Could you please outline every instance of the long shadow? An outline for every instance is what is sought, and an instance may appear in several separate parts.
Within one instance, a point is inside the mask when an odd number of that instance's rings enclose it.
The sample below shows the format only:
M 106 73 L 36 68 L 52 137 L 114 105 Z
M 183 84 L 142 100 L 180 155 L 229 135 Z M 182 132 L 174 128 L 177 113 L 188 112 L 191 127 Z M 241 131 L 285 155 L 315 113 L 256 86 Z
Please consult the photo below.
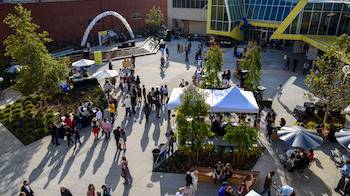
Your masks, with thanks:
M 26 149 L 19 149 L 11 154 L 5 155 L 2 156 L 0 162 L 0 174 L 1 178 L 0 187 L 0 195 L 17 195 L 18 191 L 19 185 L 25 177 L 23 175 L 25 172 L 31 159 L 34 159 L 33 155 L 38 152 L 38 150 L 42 144 L 40 140 L 34 143 L 24 147 Z M 47 156 L 50 157 L 51 155 Z
M 292 112 L 289 108 L 287 108 L 289 107 L 284 104 L 283 103 L 280 99 L 281 98 L 277 98 L 278 101 L 281 105 L 286 111 L 287 113 L 292 115 L 293 114 L 293 110 Z
M 133 186 L 128 185 L 126 186 L 124 186 L 123 196 L 128 196 L 131 188 Z
M 148 134 L 152 123 L 150 121 L 146 121 L 145 124 L 143 133 L 140 143 L 142 151 L 143 153 L 145 150 L 148 145 L 149 141 Z
M 85 145 L 89 138 L 91 134 L 90 129 L 91 128 L 85 128 L 83 133 L 83 130 L 80 132 L 84 134 L 83 137 L 81 137 L 82 142 L 81 145 L 77 144 L 77 149 L 73 151 L 71 156 L 65 164 L 65 166 L 61 173 L 60 179 L 59 180 L 59 184 L 65 178 L 74 162 L 76 156 Z
M 166 75 L 165 72 L 165 68 L 160 68 L 160 75 L 161 79 L 164 79 Z
M 62 146 L 64 146 L 63 148 L 61 147 L 62 148 L 60 149 L 64 149 L 62 153 L 56 153 L 60 155 L 55 157 L 55 159 L 59 159 L 57 163 L 56 161 L 56 164 L 52 167 L 48 176 L 46 184 L 45 183 L 44 188 L 48 188 L 46 187 L 51 183 L 49 182 L 53 179 L 59 174 L 61 167 L 63 164 L 65 157 L 66 156 L 68 151 L 70 150 L 64 145 Z
M 36 168 L 32 170 L 31 174 L 29 176 L 28 180 L 32 182 L 33 181 L 37 179 L 43 172 L 43 169 L 48 162 L 57 152 L 59 147 L 58 146 L 56 147 L 51 144 L 49 144 L 47 153 L 45 155 Z
M 110 166 L 108 173 L 105 178 L 105 184 L 106 184 L 111 187 L 111 188 L 113 191 L 117 189 L 116 188 L 120 180 L 120 166 L 118 165 L 119 159 L 121 152 L 122 151 L 116 151 L 114 160 L 111 164 L 111 168 Z
M 110 140 L 103 139 L 102 145 L 98 156 L 93 165 L 93 174 L 95 174 L 103 163 L 104 161 L 105 154 L 108 146 L 108 144 Z
M 98 143 L 98 142 L 99 141 L 94 139 L 94 141 L 92 145 L 87 153 L 85 158 L 81 166 L 80 171 L 79 178 L 82 178 L 82 175 L 83 177 L 87 169 L 88 168 L 93 156 L 95 150 Z
M 153 139 L 155 146 L 158 146 L 158 144 L 160 136 L 160 125 L 158 121 L 159 121 L 159 119 L 155 119 L 153 124 L 154 124 Z

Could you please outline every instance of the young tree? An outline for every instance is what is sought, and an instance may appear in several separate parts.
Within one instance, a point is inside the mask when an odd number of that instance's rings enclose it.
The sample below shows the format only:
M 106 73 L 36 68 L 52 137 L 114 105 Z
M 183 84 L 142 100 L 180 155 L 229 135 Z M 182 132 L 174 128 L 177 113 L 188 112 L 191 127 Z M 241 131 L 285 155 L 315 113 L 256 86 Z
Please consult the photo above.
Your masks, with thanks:
M 252 90 L 256 90 L 256 89 L 259 85 L 260 80 L 261 76 L 261 64 L 260 57 L 261 59 L 260 52 L 260 48 L 254 43 L 250 43 L 252 44 L 249 44 L 244 58 L 241 62 L 241 69 L 244 70 L 248 70 L 248 73 L 243 77 L 245 77 L 244 84 L 246 88 L 247 89 Z
M 157 32 L 159 32 L 162 28 L 165 23 L 164 14 L 163 16 L 162 10 L 158 7 L 153 6 L 150 10 L 148 14 L 147 13 L 147 18 L 145 19 L 145 23 L 151 27 L 151 28 Z
M 213 134 L 210 130 L 208 124 L 204 121 L 208 114 L 210 107 L 207 103 L 206 105 L 203 95 L 200 94 L 195 87 L 189 86 L 185 91 L 181 98 L 182 104 L 177 110 L 177 115 L 176 119 L 178 131 L 179 141 L 180 145 L 185 145 L 187 140 L 191 142 L 191 150 L 197 153 L 196 160 L 198 163 L 198 156 L 199 152 L 202 148 L 204 140 L 205 139 Z
M 342 110 L 350 104 L 350 81 L 349 76 L 346 77 L 342 70 L 345 64 L 344 62 L 350 62 L 350 36 L 343 34 L 345 35 L 340 36 L 334 45 L 325 52 L 323 56 L 317 59 L 315 68 L 307 75 L 305 82 L 312 93 L 322 101 L 325 105 L 325 113 L 323 119 L 323 123 L 326 123 L 330 111 L 337 111 Z
M 252 149 L 254 144 L 258 141 L 258 137 L 257 130 L 253 127 L 248 124 L 242 124 L 244 125 L 237 126 L 233 126 L 229 125 L 225 128 L 226 132 L 224 136 L 224 140 L 234 145 L 236 145 L 237 150 L 238 150 L 240 162 L 242 162 Z
M 38 33 L 39 26 L 32 22 L 31 12 L 19 4 L 20 5 L 15 6 L 15 14 L 8 14 L 4 20 L 4 23 L 8 25 L 12 29 L 13 33 L 4 40 L 5 50 L 5 55 L 10 57 L 17 61 L 22 67 L 15 85 L 23 95 L 38 94 L 47 96 L 51 96 L 60 91 L 59 90 L 59 83 L 66 78 L 68 71 L 68 66 L 67 68 L 68 61 L 65 59 L 53 59 L 46 47 L 45 44 L 52 40 L 48 37 L 48 32 L 44 31 L 42 33 Z
M 221 87 L 221 81 L 219 75 L 222 69 L 223 61 L 223 52 L 219 47 L 218 45 L 214 45 L 207 51 L 206 60 L 204 71 L 205 76 L 203 80 L 203 88 L 217 88 Z

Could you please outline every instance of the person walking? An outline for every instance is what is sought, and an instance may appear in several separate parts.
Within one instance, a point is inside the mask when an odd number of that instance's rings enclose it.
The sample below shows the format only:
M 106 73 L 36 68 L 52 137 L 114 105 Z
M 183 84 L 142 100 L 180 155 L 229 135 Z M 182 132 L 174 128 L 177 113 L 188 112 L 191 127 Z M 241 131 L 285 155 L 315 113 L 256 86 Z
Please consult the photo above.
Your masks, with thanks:
M 95 188 L 93 184 L 89 184 L 87 192 L 87 196 L 95 196 Z
M 29 184 L 28 180 L 24 180 L 23 183 L 23 184 L 20 191 L 25 193 L 25 196 L 34 196 L 34 192 L 31 188 Z
M 269 172 L 265 178 L 264 185 L 264 189 L 260 194 L 262 195 L 266 193 L 267 193 L 268 196 L 271 196 L 271 192 L 272 180 L 274 179 L 272 179 L 275 174 L 275 171 L 270 171 L 272 172 Z
M 60 189 L 61 196 L 73 196 L 70 190 L 64 186 L 62 185 L 61 184 Z
M 123 184 L 126 185 L 131 185 L 132 183 L 132 179 L 128 166 L 128 162 L 125 156 L 123 156 L 121 162 L 121 175 L 124 179 L 125 180 Z
M 168 98 L 169 94 L 167 93 L 169 93 L 167 85 L 164 85 L 163 92 L 164 96 L 162 97 L 164 98 L 163 102 L 165 105 L 168 101 Z
M 166 56 L 166 61 L 169 62 L 169 48 L 167 47 L 165 48 Z
M 131 109 L 133 114 L 137 113 L 136 112 L 135 107 L 136 109 L 137 101 L 137 96 L 136 98 L 137 94 L 135 89 L 133 89 L 134 93 L 131 94 L 131 99 L 130 97 L 131 103 Z
M 120 129 L 121 129 L 119 125 L 117 128 L 118 129 L 113 130 L 114 138 L 116 142 L 117 150 L 121 150 L 120 137 Z
M 293 62 L 293 72 L 295 72 L 299 62 L 297 59 L 294 59 Z
M 142 93 L 144 100 L 145 103 L 147 101 L 146 96 L 147 92 L 146 94 L 146 90 L 145 85 L 142 85 Z
M 124 100 L 124 105 L 126 110 L 125 111 L 125 115 L 126 117 L 130 116 L 131 112 L 130 110 L 131 108 L 131 100 L 129 95 L 127 94 L 125 99 Z
M 285 68 L 283 69 L 289 70 L 290 66 L 290 60 L 287 54 L 284 55 L 284 60 L 286 61 Z
M 189 61 L 188 54 L 189 56 L 189 52 L 186 48 L 185 55 L 185 61 L 188 62 Z
M 146 122 L 148 122 L 149 118 L 150 110 L 149 104 L 146 102 L 143 107 L 143 111 L 145 115 Z
M 138 104 L 141 104 L 142 100 L 142 90 L 140 86 L 141 85 L 137 85 L 137 90 L 136 88 L 137 96 L 137 100 Z
M 122 148 L 125 152 L 126 150 L 126 144 L 127 140 L 125 131 L 122 127 L 120 130 L 120 137 L 122 141 Z
M 70 145 L 70 143 L 74 144 L 74 140 L 73 142 L 72 137 L 74 134 L 74 130 L 70 128 L 67 128 L 65 133 L 67 141 L 68 148 Z

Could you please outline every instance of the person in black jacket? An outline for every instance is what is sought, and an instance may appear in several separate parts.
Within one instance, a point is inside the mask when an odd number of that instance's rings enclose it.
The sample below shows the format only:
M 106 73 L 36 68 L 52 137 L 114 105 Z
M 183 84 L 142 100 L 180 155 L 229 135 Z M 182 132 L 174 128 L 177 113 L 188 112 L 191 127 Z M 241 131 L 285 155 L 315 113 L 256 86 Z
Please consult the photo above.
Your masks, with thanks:
M 113 130 L 114 137 L 116 142 L 117 148 L 117 150 L 121 150 L 121 145 L 119 141 L 120 139 L 120 128 L 122 127 L 118 126 L 117 129 Z
M 60 188 L 61 196 L 73 196 L 69 189 L 64 186 L 60 186 Z
M 34 194 L 34 192 L 29 185 L 29 182 L 26 180 L 24 180 L 23 185 L 21 188 L 21 192 L 24 192 L 26 196 L 33 196 Z

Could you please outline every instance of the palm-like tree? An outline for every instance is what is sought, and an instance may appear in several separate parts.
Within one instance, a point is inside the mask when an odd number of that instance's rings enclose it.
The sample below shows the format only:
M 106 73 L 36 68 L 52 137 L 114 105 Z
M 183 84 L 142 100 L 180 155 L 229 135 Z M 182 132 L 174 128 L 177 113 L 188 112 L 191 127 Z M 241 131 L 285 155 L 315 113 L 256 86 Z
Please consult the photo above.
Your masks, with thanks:
M 242 124 L 244 125 L 236 126 L 232 126 L 230 125 L 225 128 L 226 129 L 226 133 L 224 137 L 224 140 L 236 146 L 238 152 L 237 156 L 240 164 L 244 159 L 249 154 L 252 149 L 254 144 L 257 142 L 258 138 L 257 130 L 253 127 L 248 124 Z
M 219 75 L 222 69 L 223 61 L 223 51 L 217 45 L 213 45 L 208 51 L 206 57 L 206 62 L 204 71 L 205 75 L 204 82 L 204 88 L 217 88 L 221 87 L 221 81 Z

